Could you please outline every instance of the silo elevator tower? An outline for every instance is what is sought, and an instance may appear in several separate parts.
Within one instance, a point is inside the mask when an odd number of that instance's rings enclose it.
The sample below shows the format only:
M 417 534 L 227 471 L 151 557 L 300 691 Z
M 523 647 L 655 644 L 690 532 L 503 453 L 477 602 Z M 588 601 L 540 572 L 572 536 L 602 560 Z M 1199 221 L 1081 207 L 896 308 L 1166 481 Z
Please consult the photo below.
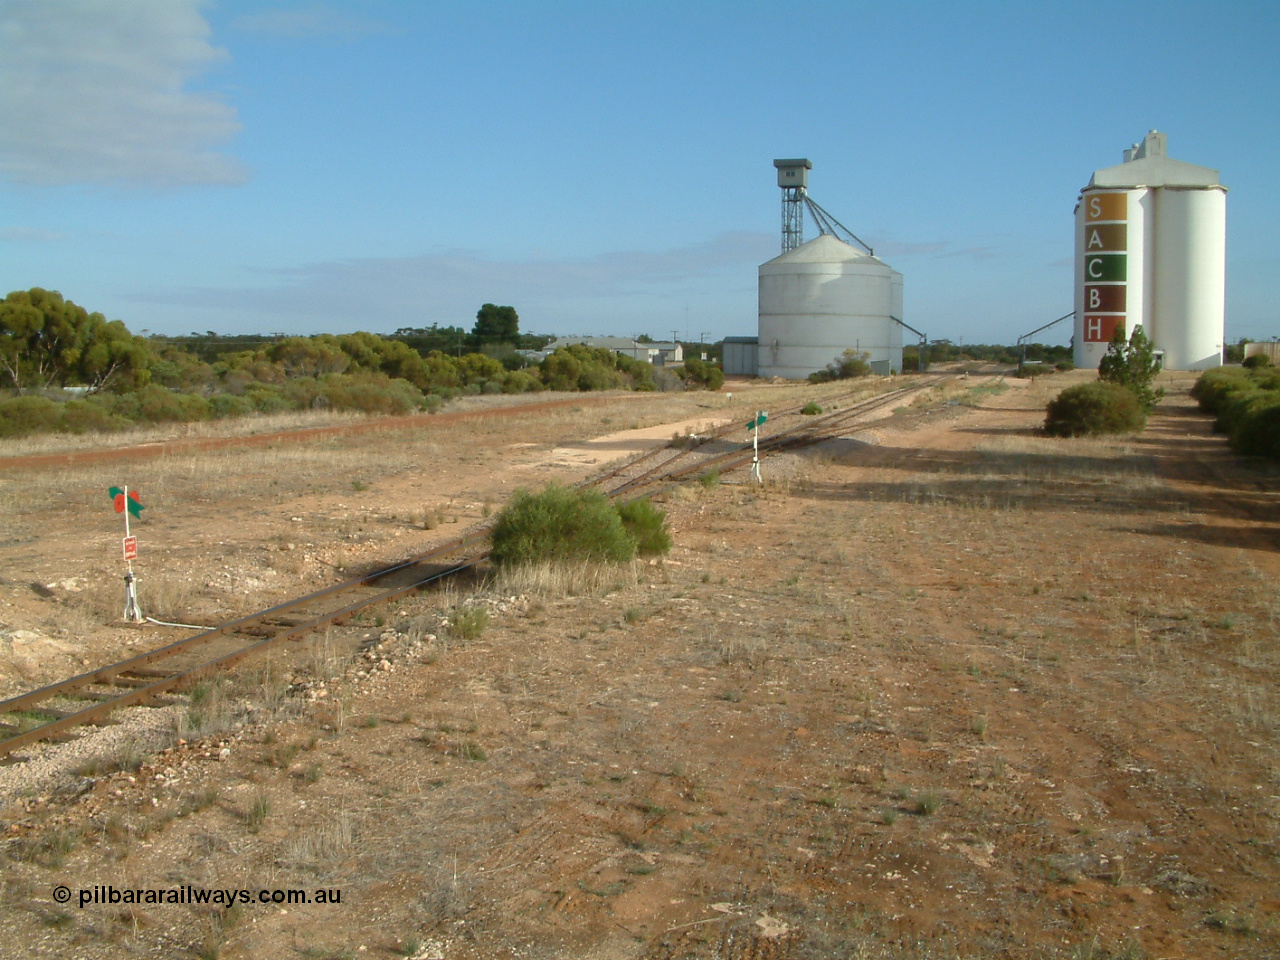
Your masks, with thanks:
M 787 253 L 803 243 L 803 216 L 808 184 L 808 171 L 813 168 L 809 159 L 776 159 L 772 162 L 777 170 L 778 184 L 782 191 L 782 253 Z

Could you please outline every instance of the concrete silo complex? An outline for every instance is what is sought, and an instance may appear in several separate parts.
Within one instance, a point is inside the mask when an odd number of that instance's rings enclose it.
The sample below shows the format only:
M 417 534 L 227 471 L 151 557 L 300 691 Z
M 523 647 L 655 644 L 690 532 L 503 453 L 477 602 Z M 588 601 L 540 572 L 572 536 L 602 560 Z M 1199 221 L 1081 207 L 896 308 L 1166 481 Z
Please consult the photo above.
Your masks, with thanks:
M 733 350 L 724 352 L 726 373 L 750 373 L 768 377 L 803 378 L 830 365 L 848 348 L 867 353 L 874 372 L 887 374 L 902 367 L 902 275 L 874 256 L 873 250 L 808 196 L 808 174 L 813 165 L 806 159 L 774 160 L 778 185 L 782 190 L 782 254 L 759 267 L 758 336 L 754 345 L 745 338 L 734 338 Z M 806 209 L 819 227 L 819 236 L 805 243 L 802 235 Z M 746 353 L 754 346 L 756 365 Z
M 1076 208 L 1075 303 L 1074 361 L 1077 367 L 1097 368 L 1117 327 L 1128 335 L 1140 324 L 1169 369 L 1194 370 L 1220 366 L 1224 341 L 1226 188 L 1218 182 L 1218 171 L 1167 158 L 1165 135 L 1152 130 L 1142 142 L 1126 150 L 1122 164 L 1096 171 L 1082 192 Z
M 878 259 L 825 232 L 759 267 L 758 370 L 765 377 L 803 378 L 822 369 L 850 348 L 868 353 L 873 371 L 884 374 L 902 367 L 902 327 L 891 318 L 902 316 L 902 275 Z

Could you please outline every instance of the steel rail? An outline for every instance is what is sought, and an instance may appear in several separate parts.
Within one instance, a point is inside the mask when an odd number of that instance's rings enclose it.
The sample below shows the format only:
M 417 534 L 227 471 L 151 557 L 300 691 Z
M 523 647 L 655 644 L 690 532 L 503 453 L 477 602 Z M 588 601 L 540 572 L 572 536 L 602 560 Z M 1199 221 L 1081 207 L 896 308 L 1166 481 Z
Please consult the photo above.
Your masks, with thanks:
M 674 463 L 696 452 L 702 444 L 698 446 L 685 449 L 662 463 L 628 482 L 622 489 L 632 486 L 640 486 L 647 482 L 661 470 L 669 467 Z M 707 435 L 708 440 L 717 439 L 736 431 L 746 429 L 739 421 L 734 421 Z M 780 418 L 799 413 L 805 405 L 798 404 L 776 412 L 773 417 Z M 857 395 L 860 391 L 852 391 L 832 398 L 827 402 L 833 402 Z M 868 398 L 859 403 L 865 403 L 876 398 Z M 620 470 L 611 475 L 623 472 Z M 627 467 L 634 466 L 635 462 Z
M 799 432 L 812 431 L 818 427 L 834 425 L 856 418 L 898 399 L 910 392 L 932 386 L 932 382 L 926 384 L 916 384 L 863 400 L 851 407 L 812 419 L 772 434 L 760 441 L 759 448 L 761 452 L 766 452 L 778 445 L 781 440 Z M 636 488 L 666 479 L 678 479 L 728 463 L 737 457 L 752 450 L 751 445 L 744 445 L 743 449 L 723 453 L 680 470 L 669 471 L 660 476 L 656 476 L 658 470 L 669 465 L 671 461 L 626 482 L 611 492 L 612 497 Z
M 597 484 L 630 470 L 647 460 L 672 449 L 669 445 L 662 445 L 636 456 L 598 476 L 589 479 L 584 485 Z M 707 441 L 717 439 L 742 428 L 738 419 L 731 419 L 728 423 L 716 428 L 704 435 Z M 772 415 L 777 418 L 793 415 L 802 410 L 805 404 L 796 404 L 777 411 Z M 691 447 L 680 451 L 666 461 L 664 465 L 669 464 L 695 451 L 698 447 Z M 837 402 L 854 396 L 861 392 L 856 390 L 830 397 L 827 402 Z
M 311 631 L 378 604 L 397 599 L 434 582 L 451 577 L 486 560 L 491 552 L 485 549 L 446 569 L 325 613 L 206 662 L 147 683 L 124 675 L 196 648 L 216 638 L 227 637 L 270 618 L 358 588 L 433 559 L 463 550 L 487 539 L 491 521 L 407 559 L 224 624 L 167 645 L 0 702 L 0 715 L 34 707 L 58 696 L 71 695 L 90 686 L 134 681 L 128 691 L 96 702 L 91 706 L 0 741 L 0 758 L 29 745 L 101 719 L 120 708 L 152 700 L 166 692 L 225 669 L 270 646 L 306 635 Z M 758 445 L 761 453 L 812 443 L 829 434 L 830 429 L 900 399 L 904 394 L 934 385 L 929 383 L 900 388 L 772 434 Z M 736 467 L 754 453 L 751 445 L 743 444 L 737 449 L 655 477 L 657 471 L 669 466 L 677 457 L 606 492 L 612 500 L 640 487 L 673 481 L 724 464 Z M 719 437 L 739 428 L 736 422 L 717 431 Z M 607 475 L 574 485 L 583 488 L 611 476 Z M 632 460 L 631 467 L 656 451 L 652 451 Z M 778 413 L 786 416 L 802 407 Z
M 108 700 L 102 700 L 87 708 L 0 741 L 0 756 L 5 756 L 15 750 L 104 718 L 113 711 L 150 700 L 168 691 L 230 667 L 267 647 L 290 639 L 299 638 L 318 627 L 334 622 L 377 603 L 389 602 L 443 578 L 452 576 L 479 563 L 489 554 L 485 553 L 405 586 L 398 587 L 295 626 L 192 668 L 132 689 Z
M 226 623 L 125 660 L 99 668 L 0 702 L 0 714 L 27 709 L 60 695 L 65 695 L 94 684 L 108 684 L 116 676 L 193 649 L 218 637 L 227 636 L 244 627 L 260 623 L 264 620 L 308 605 L 326 597 L 349 591 L 430 560 L 465 548 L 487 537 L 487 531 L 471 531 L 415 556 L 363 576 L 346 580 L 306 595 Z

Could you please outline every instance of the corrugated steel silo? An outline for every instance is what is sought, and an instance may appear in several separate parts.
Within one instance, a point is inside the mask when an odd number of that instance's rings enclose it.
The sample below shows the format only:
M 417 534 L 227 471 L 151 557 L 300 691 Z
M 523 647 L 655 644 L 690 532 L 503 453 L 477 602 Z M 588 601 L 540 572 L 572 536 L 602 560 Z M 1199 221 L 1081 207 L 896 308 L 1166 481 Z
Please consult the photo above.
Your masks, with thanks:
M 801 379 L 825 367 L 849 348 L 866 352 L 876 372 L 885 373 L 902 368 L 902 327 L 890 317 L 902 317 L 902 275 L 881 261 L 826 233 L 759 266 L 759 375 Z

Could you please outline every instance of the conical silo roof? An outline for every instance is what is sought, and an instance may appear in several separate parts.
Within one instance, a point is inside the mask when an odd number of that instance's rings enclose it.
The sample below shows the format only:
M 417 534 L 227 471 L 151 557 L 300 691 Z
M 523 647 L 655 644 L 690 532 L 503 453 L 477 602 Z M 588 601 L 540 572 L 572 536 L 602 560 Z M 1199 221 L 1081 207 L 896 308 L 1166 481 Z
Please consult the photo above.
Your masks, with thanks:
M 814 262 L 819 263 L 834 263 L 861 260 L 871 260 L 879 262 L 878 259 L 829 234 L 820 234 L 819 236 L 769 261 L 765 265 Z

